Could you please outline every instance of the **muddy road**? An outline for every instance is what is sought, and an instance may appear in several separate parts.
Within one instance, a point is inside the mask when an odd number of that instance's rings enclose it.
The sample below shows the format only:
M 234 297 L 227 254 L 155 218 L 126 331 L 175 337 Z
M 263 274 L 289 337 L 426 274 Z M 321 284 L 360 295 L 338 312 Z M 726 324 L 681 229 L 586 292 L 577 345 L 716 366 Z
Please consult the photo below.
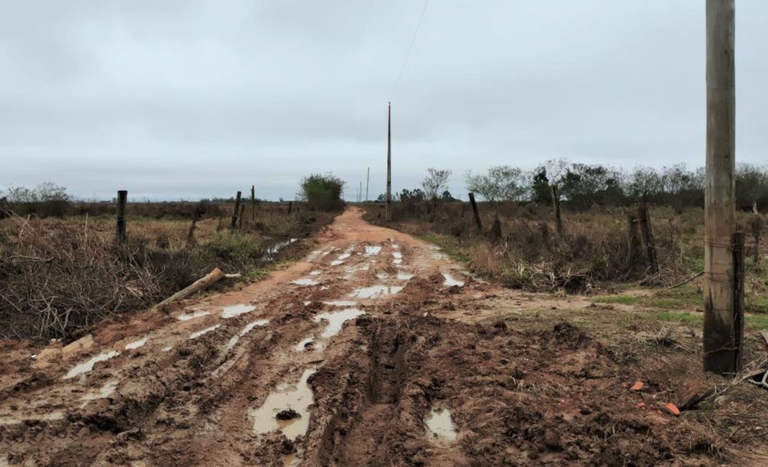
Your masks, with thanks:
M 603 348 L 565 321 L 547 331 L 521 331 L 493 316 L 500 309 L 527 310 L 514 293 L 471 278 L 434 247 L 404 234 L 364 223 L 359 210 L 349 209 L 314 240 L 316 249 L 300 262 L 242 289 L 184 303 L 171 310 L 139 312 L 96 327 L 91 335 L 66 347 L 54 343 L 31 358 L 31 343 L 4 343 L 0 377 L 0 465 L 262 466 L 519 465 L 712 465 L 707 439 L 699 425 L 654 410 L 637 410 L 637 398 L 625 385 L 634 375 L 614 363 Z

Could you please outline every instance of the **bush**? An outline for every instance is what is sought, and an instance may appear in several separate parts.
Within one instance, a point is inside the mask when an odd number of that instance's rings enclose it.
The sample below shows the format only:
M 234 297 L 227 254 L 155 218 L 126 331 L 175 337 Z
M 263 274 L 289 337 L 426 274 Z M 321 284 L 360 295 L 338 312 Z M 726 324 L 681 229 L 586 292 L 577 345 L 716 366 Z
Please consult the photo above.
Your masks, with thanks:
M 66 192 L 66 188 L 57 185 L 51 182 L 45 182 L 34 188 L 18 187 L 8 187 L 1 203 L 6 210 L 9 209 L 19 215 L 24 216 L 32 214 L 42 217 L 63 217 L 67 212 L 71 202 L 71 198 Z
M 343 208 L 344 204 L 342 197 L 345 182 L 338 178 L 330 174 L 323 175 L 313 174 L 302 179 L 298 196 L 300 200 L 307 202 L 309 209 L 313 210 L 330 211 L 339 210 Z

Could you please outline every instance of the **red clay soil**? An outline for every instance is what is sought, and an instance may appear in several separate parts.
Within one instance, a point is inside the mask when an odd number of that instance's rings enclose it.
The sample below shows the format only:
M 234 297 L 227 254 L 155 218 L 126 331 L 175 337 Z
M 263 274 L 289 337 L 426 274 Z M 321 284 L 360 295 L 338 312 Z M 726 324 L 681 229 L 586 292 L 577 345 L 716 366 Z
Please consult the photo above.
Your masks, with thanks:
M 566 319 L 544 331 L 516 330 L 514 320 L 495 320 L 487 307 L 525 311 L 514 294 L 468 276 L 433 247 L 404 234 L 364 223 L 359 210 L 349 209 L 315 239 L 317 249 L 304 260 L 240 290 L 183 303 L 170 310 L 148 310 L 92 328 L 93 342 L 63 350 L 59 342 L 42 349 L 32 341 L 3 343 L 0 349 L 0 465 L 261 466 L 411 466 L 568 465 L 581 466 L 726 465 L 734 461 L 725 452 L 729 445 L 694 409 L 676 416 L 662 410 L 660 404 L 680 399 L 651 377 L 639 391 L 629 389 L 640 373 L 636 366 L 619 364 L 612 353 Z M 75 366 L 108 352 L 120 352 L 81 374 L 65 378 Z M 441 429 L 431 430 L 425 422 L 433 413 L 443 415 Z M 742 456 L 739 465 L 767 465 Z M 451 286 L 444 273 L 460 283 Z M 258 411 L 265 403 L 274 410 Z

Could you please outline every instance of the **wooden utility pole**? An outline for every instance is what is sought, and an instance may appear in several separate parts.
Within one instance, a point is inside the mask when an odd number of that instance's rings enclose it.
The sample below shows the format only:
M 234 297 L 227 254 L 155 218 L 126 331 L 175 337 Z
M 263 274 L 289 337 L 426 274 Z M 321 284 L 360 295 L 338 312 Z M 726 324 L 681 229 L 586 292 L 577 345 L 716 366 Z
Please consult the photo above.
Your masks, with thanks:
M 391 205 L 390 207 L 391 199 L 391 101 L 388 104 L 388 125 L 387 148 L 387 173 L 386 196 L 386 220 L 387 222 L 391 221 Z
M 479 233 L 482 233 L 482 226 L 478 210 L 475 199 L 474 195 L 475 194 L 470 192 L 469 194 L 469 198 L 473 211 L 474 215 L 474 219 Z
M 360 183 L 358 194 L 358 203 L 362 202 L 362 180 Z
M 553 204 L 553 208 L 555 212 L 555 221 L 557 234 L 562 237 L 563 235 L 563 229 L 561 217 L 560 200 L 557 185 L 552 184 L 550 187 Z
M 238 215 L 239 213 L 241 201 L 241 191 L 238 191 L 236 197 L 234 209 L 232 218 L 231 223 L 231 229 L 234 230 L 237 226 Z
M 121 244 L 125 242 L 127 238 L 127 234 L 125 214 L 127 201 L 127 190 L 119 190 L 117 193 L 116 227 L 116 239 L 118 244 Z
M 743 287 L 736 283 L 737 266 L 734 262 L 735 173 L 735 80 L 734 57 L 734 0 L 706 0 L 706 65 L 707 123 L 705 197 L 704 340 L 704 370 L 724 375 L 733 375 L 741 369 L 741 344 L 743 336 L 743 324 L 737 316 L 739 303 L 743 298 Z
M 365 197 L 365 204 L 367 205 L 369 193 L 369 189 L 370 173 L 370 167 L 368 167 L 367 174 L 366 188 Z
M 255 220 L 255 185 L 252 185 L 251 190 L 251 219 L 253 223 Z

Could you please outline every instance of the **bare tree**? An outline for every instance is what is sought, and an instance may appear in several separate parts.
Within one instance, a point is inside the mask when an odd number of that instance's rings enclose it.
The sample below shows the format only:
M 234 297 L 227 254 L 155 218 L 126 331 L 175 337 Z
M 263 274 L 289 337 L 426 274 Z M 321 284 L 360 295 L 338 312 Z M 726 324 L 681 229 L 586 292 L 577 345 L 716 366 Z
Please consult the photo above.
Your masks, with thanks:
M 474 175 L 470 172 L 467 173 L 465 178 L 468 191 L 473 192 L 478 194 L 488 201 L 494 203 L 498 201 L 515 200 L 523 199 L 528 191 L 529 185 L 529 174 L 519 168 L 508 166 L 494 166 L 489 169 L 487 175 Z
M 421 184 L 426 198 L 428 200 L 433 201 L 437 200 L 440 193 L 447 189 L 447 182 L 452 173 L 452 170 L 440 170 L 432 168 L 427 168 L 428 174 L 423 180 Z

